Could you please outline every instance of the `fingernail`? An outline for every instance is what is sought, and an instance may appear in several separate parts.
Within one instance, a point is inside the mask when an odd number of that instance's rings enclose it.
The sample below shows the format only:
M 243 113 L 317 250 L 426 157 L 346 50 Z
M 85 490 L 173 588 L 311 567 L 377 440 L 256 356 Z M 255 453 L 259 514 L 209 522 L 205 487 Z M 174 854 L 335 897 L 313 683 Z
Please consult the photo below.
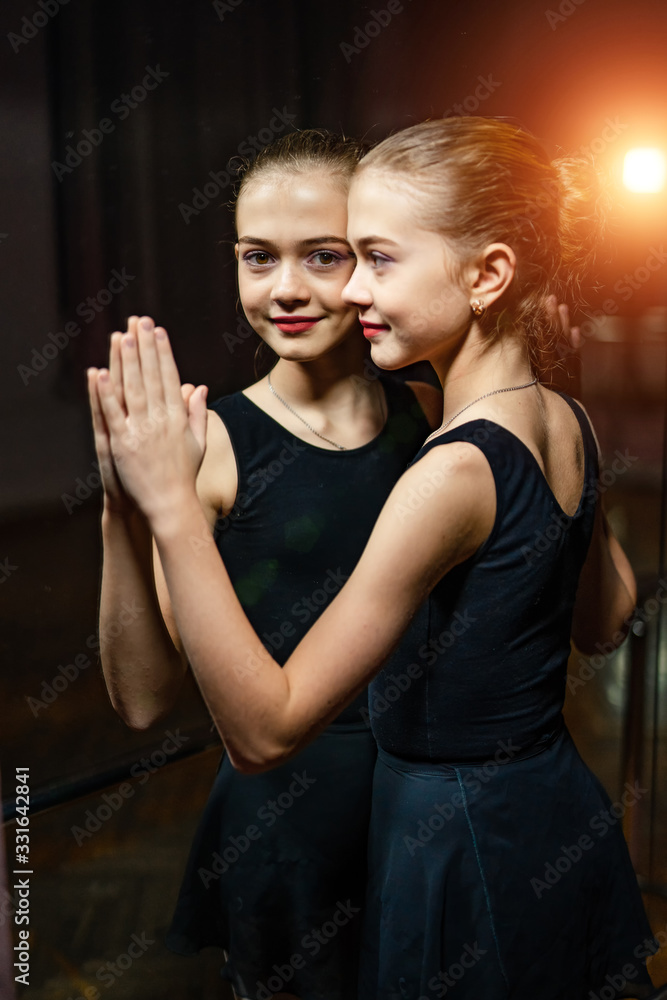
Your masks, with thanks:
M 151 330 L 153 325 L 151 320 L 147 318 L 143 318 L 141 321 L 141 327 L 145 330 Z
M 129 334 L 125 334 L 123 340 L 123 345 L 130 348 L 134 348 L 135 342 L 133 335 Z
M 155 335 L 156 339 L 165 340 L 167 335 L 165 330 L 160 327 L 155 328 Z

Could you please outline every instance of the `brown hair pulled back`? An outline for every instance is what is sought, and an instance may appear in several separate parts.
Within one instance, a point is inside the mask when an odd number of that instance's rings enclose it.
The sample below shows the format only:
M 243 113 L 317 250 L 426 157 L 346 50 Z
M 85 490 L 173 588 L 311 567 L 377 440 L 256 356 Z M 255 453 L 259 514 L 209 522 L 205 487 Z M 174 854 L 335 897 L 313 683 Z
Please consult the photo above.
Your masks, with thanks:
M 571 305 L 581 305 L 583 281 L 593 264 L 603 231 L 602 191 L 592 160 L 568 158 L 551 162 L 536 138 L 517 126 L 501 120 L 478 117 L 459 117 L 425 122 L 392 135 L 370 151 L 358 168 L 393 175 L 415 199 L 419 223 L 442 234 L 462 264 L 491 243 L 508 244 L 517 256 L 517 270 L 510 289 L 482 321 L 490 340 L 515 329 L 523 332 L 535 371 L 543 372 L 559 332 L 545 313 L 545 296 L 552 294 Z
M 346 189 L 353 173 L 365 151 L 364 146 L 359 141 L 324 130 L 310 129 L 289 133 L 267 146 L 263 147 L 254 159 L 243 162 L 237 174 L 236 205 L 247 187 L 257 179 L 273 176 L 302 174 L 314 170 L 321 170 L 334 180 L 339 180 Z

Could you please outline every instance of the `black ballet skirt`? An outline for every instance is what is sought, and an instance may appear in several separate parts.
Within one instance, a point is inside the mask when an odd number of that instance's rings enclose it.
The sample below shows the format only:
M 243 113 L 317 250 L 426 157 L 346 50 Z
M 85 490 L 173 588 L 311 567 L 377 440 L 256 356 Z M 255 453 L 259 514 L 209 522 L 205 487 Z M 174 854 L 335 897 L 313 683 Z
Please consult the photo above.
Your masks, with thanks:
M 355 1000 L 366 873 L 366 854 L 372 782 L 376 753 L 364 692 L 310 745 L 286 763 L 264 774 L 244 775 L 235 771 L 224 755 L 193 844 L 167 943 L 175 951 L 188 955 L 208 945 L 223 947 L 229 956 L 222 973 L 240 997 L 262 1000 L 276 992 L 290 992 L 305 1000 Z M 428 425 L 412 391 L 397 380 L 381 376 L 389 413 L 383 431 L 365 446 L 341 452 L 323 449 L 296 438 L 240 392 L 212 404 L 230 433 L 238 468 L 238 492 L 233 510 L 216 525 L 216 540 L 240 601 L 264 645 L 281 664 L 343 585 L 359 558 L 389 492 L 428 434 Z
M 378 745 L 369 846 L 369 876 L 358 1000 L 432 1000 L 450 995 L 458 1000 L 582 1000 L 621 992 L 623 978 L 631 985 L 651 983 L 644 962 L 655 948 L 621 829 L 622 816 L 647 790 L 627 785 L 613 803 L 577 752 L 562 719 L 573 605 L 578 578 L 591 538 L 597 492 L 597 453 L 589 423 L 577 404 L 565 397 L 580 422 L 585 454 L 584 486 L 578 510 L 571 518 L 562 511 L 533 455 L 515 435 L 491 421 L 475 419 L 427 443 L 414 461 L 445 442 L 470 441 L 484 452 L 496 481 L 497 511 L 492 533 L 476 554 L 442 579 L 418 611 L 399 647 L 369 688 L 369 714 Z

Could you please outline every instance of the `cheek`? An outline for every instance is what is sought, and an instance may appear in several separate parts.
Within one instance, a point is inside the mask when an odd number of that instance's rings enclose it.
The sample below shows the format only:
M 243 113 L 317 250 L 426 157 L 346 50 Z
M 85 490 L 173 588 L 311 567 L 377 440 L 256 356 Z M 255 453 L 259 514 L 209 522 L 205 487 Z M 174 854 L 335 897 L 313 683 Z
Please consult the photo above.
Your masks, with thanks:
M 332 313 L 340 313 L 351 312 L 356 315 L 356 310 L 343 300 L 343 292 L 347 285 L 351 276 L 351 272 L 339 274 L 320 284 L 317 288 L 313 290 L 319 299 L 328 309 Z
M 241 303 L 246 313 L 250 313 L 256 311 L 264 303 L 266 296 L 262 282 L 250 280 L 247 276 L 243 277 L 239 276 L 238 286 Z

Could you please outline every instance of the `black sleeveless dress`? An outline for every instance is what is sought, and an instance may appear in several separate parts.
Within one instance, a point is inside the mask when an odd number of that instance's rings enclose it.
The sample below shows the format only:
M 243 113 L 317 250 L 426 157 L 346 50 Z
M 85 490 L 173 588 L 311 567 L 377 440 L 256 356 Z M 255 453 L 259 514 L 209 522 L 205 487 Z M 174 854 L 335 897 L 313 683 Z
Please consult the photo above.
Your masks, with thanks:
M 621 817 L 644 792 L 628 785 L 614 804 L 578 755 L 562 719 L 573 607 L 578 578 L 591 538 L 597 492 L 597 451 L 590 427 L 580 407 L 565 397 L 579 419 L 585 452 L 585 480 L 579 508 L 571 518 L 559 506 L 530 450 L 512 433 L 488 420 L 473 420 L 425 444 L 415 461 L 441 444 L 460 440 L 475 444 L 486 455 L 496 483 L 497 513 L 492 533 L 476 554 L 442 579 L 418 611 L 395 654 L 369 687 L 369 712 L 378 747 L 369 846 L 369 883 L 359 1000 L 431 1000 L 451 994 L 458 1000 L 581 1000 L 618 993 L 620 981 L 650 983 L 644 960 L 655 950 L 621 829 Z
M 221 946 L 229 953 L 223 974 L 241 997 L 261 1000 L 282 989 L 305 1000 L 355 1000 L 372 782 L 376 748 L 369 723 L 365 691 L 311 744 L 290 761 L 266 773 L 249 776 L 236 772 L 224 756 L 193 844 L 167 943 L 171 949 L 188 955 L 207 945 Z M 264 645 L 283 664 L 306 632 L 343 585 L 357 563 L 387 495 L 430 431 L 412 391 L 399 381 L 382 376 L 389 418 L 379 436 L 360 448 L 339 452 L 316 447 L 296 438 L 240 392 L 212 404 L 229 431 L 238 466 L 238 491 L 234 509 L 216 526 L 216 540 L 239 599 Z

